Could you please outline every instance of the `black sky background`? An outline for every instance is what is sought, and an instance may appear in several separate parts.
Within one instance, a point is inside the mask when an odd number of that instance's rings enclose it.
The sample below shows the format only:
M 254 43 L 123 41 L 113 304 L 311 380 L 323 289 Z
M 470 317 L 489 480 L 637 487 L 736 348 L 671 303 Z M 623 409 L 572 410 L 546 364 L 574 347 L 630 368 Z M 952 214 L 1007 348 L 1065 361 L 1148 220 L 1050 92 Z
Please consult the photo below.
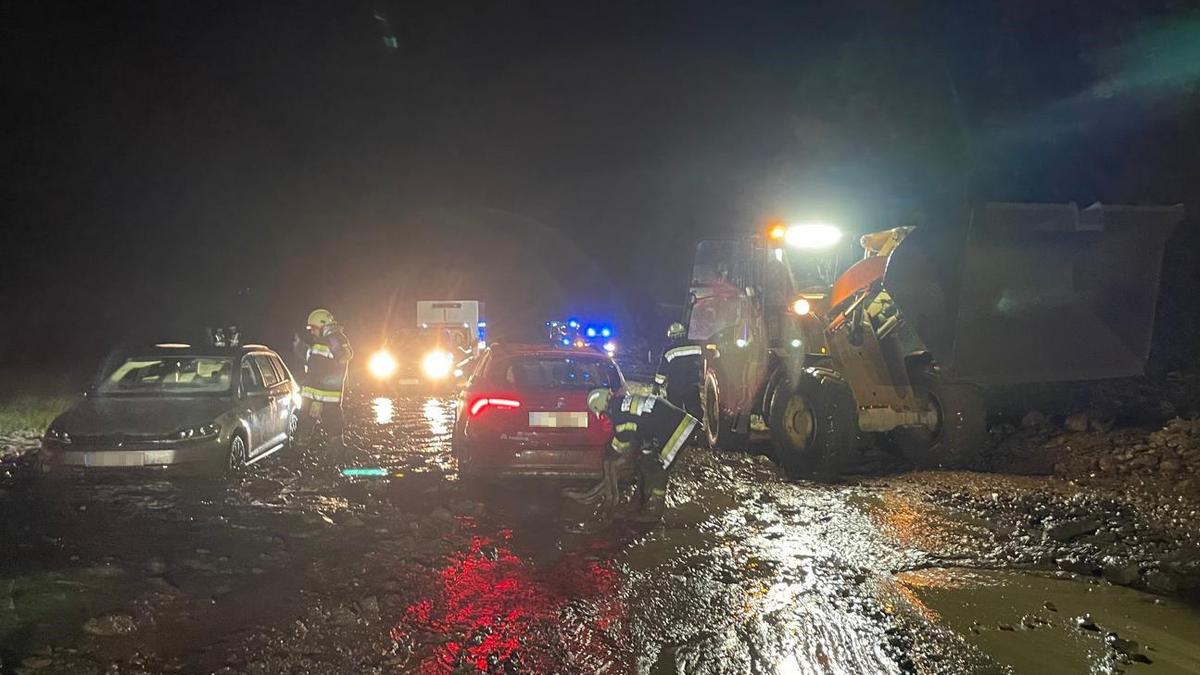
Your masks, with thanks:
M 36 363 L 93 358 L 121 339 L 172 339 L 213 323 L 238 322 L 251 336 L 278 344 L 288 339 L 312 306 L 329 306 L 362 344 L 376 341 L 395 297 L 398 322 L 409 323 L 416 298 L 483 298 L 501 335 L 567 312 L 615 317 L 624 331 L 661 329 L 662 305 L 682 302 L 692 239 L 754 228 L 769 218 L 822 217 L 860 232 L 914 220 L 936 227 L 961 227 L 964 204 L 972 199 L 1195 204 L 1200 183 L 1200 54 L 1187 46 L 1200 20 L 1194 3 L 1159 1 L 633 3 L 609 2 L 400 3 L 340 2 L 9 3 L 3 10 L 6 135 L 0 304 L 17 323 L 0 337 L 0 356 L 9 362 Z M 1195 267 L 1168 270 L 1185 280 Z

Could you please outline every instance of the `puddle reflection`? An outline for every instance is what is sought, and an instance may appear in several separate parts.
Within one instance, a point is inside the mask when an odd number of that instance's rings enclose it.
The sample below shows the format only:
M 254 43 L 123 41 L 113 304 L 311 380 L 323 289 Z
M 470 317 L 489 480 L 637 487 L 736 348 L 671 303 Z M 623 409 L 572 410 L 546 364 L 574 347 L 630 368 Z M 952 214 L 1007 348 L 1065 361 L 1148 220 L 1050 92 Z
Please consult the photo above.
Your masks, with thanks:
M 378 397 L 372 400 L 371 406 L 373 411 L 376 424 L 385 425 L 392 423 L 394 416 L 394 404 L 391 398 L 384 397 Z

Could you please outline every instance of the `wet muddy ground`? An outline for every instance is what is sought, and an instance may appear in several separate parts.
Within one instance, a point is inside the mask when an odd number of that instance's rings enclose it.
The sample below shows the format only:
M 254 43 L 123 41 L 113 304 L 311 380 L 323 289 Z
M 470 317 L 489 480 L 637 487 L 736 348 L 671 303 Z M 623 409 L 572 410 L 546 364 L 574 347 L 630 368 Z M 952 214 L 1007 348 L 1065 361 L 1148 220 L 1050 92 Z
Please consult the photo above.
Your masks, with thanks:
M 388 479 L 342 480 L 318 452 L 280 454 L 261 463 L 236 484 L 121 473 L 59 483 L 36 479 L 16 460 L 0 483 L 0 672 L 49 673 L 225 672 L 230 673 L 518 672 L 602 673 L 1200 673 L 1200 536 L 1196 502 L 1176 494 L 1080 488 L 1061 479 L 962 473 L 897 473 L 831 485 L 787 480 L 766 458 L 750 453 L 688 452 L 674 477 L 665 523 L 653 527 L 617 525 L 596 535 L 569 534 L 563 523 L 581 518 L 560 502 L 559 485 L 530 482 L 469 486 L 458 481 L 449 445 L 454 409 L 444 398 L 355 398 L 349 410 L 351 440 L 393 473 Z

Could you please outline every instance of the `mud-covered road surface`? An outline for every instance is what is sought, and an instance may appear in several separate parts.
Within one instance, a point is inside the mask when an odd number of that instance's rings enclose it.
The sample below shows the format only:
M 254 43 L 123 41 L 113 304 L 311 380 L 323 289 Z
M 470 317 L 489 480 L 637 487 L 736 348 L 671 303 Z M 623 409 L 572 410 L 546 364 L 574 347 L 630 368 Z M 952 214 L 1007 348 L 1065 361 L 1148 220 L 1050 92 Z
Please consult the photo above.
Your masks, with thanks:
M 449 446 L 454 407 L 444 398 L 355 398 L 349 408 L 351 441 L 393 474 L 388 479 L 342 479 L 318 451 L 275 455 L 232 484 L 141 474 L 107 474 L 83 480 L 49 481 L 37 478 L 20 462 L 6 466 L 0 489 L 0 672 L 45 673 L 456 673 L 1183 673 L 1200 673 L 1200 611 L 1194 590 L 1200 576 L 1197 504 L 1185 497 L 1082 490 L 1062 480 L 967 473 L 900 473 L 831 485 L 787 480 L 765 457 L 691 449 L 677 466 L 665 522 L 657 527 L 617 525 L 598 534 L 568 534 L 563 524 L 580 518 L 561 502 L 558 485 L 532 481 L 471 486 L 459 482 Z

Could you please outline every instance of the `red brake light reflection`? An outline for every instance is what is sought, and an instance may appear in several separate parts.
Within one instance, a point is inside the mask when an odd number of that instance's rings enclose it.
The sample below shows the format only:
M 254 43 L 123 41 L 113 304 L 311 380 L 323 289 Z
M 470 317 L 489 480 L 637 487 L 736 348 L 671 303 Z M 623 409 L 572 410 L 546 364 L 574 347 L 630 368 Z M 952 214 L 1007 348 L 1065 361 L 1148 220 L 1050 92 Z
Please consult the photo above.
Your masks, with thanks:
M 521 404 L 518 400 L 499 398 L 485 398 L 476 399 L 471 405 L 469 411 L 472 416 L 476 416 L 489 406 L 507 409 L 512 409 L 519 408 Z

